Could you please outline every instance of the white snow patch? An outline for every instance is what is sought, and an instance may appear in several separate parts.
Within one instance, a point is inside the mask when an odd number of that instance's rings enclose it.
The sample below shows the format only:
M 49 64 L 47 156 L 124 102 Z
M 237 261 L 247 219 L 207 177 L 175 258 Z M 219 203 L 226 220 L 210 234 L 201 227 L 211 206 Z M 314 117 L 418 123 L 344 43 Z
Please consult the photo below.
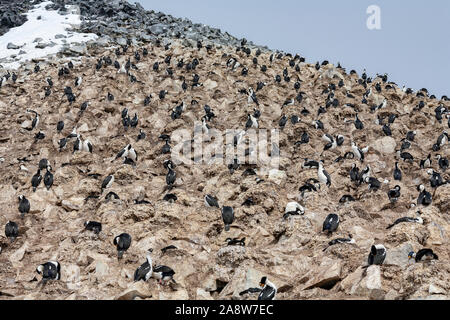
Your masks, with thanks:
M 61 50 L 64 44 L 74 43 L 76 42 L 81 43 L 96 39 L 97 35 L 90 33 L 80 33 L 69 30 L 81 24 L 80 16 L 77 11 L 77 7 L 67 5 L 68 15 L 61 15 L 55 10 L 46 11 L 45 6 L 52 4 L 52 1 L 46 1 L 36 6 L 27 13 L 27 20 L 23 25 L 10 29 L 7 33 L 0 37 L 0 60 L 6 58 L 6 62 L 4 61 L 0 63 L 5 69 L 15 69 L 19 68 L 21 64 L 32 59 L 41 58 L 46 56 L 55 54 Z M 55 45 L 40 49 L 35 47 L 39 43 L 52 44 L 52 41 Z M 8 42 L 21 47 L 20 49 L 7 49 Z M 66 38 L 54 38 L 59 34 L 66 36 Z M 32 42 L 37 38 L 43 38 L 38 42 Z M 27 53 L 19 55 L 20 50 L 22 50 Z M 11 55 L 16 55 L 16 58 L 11 58 Z

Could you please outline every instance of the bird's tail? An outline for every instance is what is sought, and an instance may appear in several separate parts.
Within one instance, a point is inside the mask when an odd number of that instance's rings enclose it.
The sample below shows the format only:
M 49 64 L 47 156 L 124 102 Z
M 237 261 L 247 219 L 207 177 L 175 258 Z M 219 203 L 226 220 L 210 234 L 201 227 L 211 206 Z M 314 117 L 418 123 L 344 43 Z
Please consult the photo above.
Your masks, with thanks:
M 230 225 L 226 224 L 225 227 L 225 231 L 229 231 L 230 229 Z
M 118 260 L 122 259 L 124 251 L 120 250 L 118 252 Z
M 394 226 L 396 225 L 394 224 L 390 225 L 385 229 L 390 229 Z

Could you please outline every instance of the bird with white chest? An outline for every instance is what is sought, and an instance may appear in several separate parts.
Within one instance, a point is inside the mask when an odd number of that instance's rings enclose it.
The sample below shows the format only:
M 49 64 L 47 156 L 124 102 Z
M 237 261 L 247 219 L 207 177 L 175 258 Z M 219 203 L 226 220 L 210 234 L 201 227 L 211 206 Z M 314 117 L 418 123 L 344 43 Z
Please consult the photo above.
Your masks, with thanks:
M 322 159 L 319 163 L 318 174 L 318 178 L 320 183 L 325 184 L 329 187 L 331 186 L 331 177 L 328 173 L 324 168 L 323 164 L 324 164 Z
M 290 202 L 286 205 L 285 210 L 285 212 L 283 218 L 286 219 L 290 216 L 298 215 L 302 215 L 305 213 L 305 209 L 299 204 L 296 202 Z
M 262 289 L 258 297 L 258 300 L 275 300 L 275 298 L 277 291 L 277 287 L 271 282 L 270 282 L 266 276 L 265 276 L 261 278 L 260 282 L 260 286 Z

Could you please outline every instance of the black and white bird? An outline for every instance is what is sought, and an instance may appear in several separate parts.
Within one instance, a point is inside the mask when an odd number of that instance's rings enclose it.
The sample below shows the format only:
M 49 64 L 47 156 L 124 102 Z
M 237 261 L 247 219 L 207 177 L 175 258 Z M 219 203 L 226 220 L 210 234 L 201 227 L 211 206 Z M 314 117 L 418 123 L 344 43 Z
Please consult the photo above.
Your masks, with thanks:
M 57 124 L 57 132 L 60 133 L 64 128 L 64 121 L 59 121 Z
M 50 164 L 46 158 L 44 158 L 40 160 L 38 166 L 40 170 L 43 170 L 50 166 Z
M 324 232 L 328 234 L 330 234 L 337 230 L 340 221 L 339 220 L 339 216 L 336 214 L 329 214 L 323 223 L 323 228 L 322 232 Z
M 42 275 L 42 281 L 45 282 L 49 280 L 60 280 L 60 271 L 61 273 L 60 267 L 61 267 L 59 262 L 55 261 L 50 261 L 40 265 L 35 269 L 37 273 Z
M 377 179 L 375 177 L 371 177 L 367 176 L 366 178 L 365 176 L 364 182 L 368 184 L 369 186 L 369 190 L 375 191 L 375 192 L 379 190 L 381 187 L 381 182 Z
M 364 128 L 363 122 L 358 118 L 358 114 L 356 114 L 354 124 L 356 129 L 361 130 L 365 129 Z
M 94 234 L 98 235 L 101 231 L 102 229 L 102 225 L 100 222 L 92 221 L 85 221 L 84 224 L 85 230 L 91 231 L 95 233 Z
M 439 167 L 445 172 L 449 167 L 449 160 L 446 158 L 445 158 L 438 154 L 436 157 L 436 158 L 438 161 Z
M 166 183 L 169 188 L 172 188 L 176 180 L 176 172 L 173 170 L 172 165 L 171 163 L 167 165 L 168 172 L 166 176 Z
M 432 169 L 430 169 L 426 172 L 431 176 L 430 180 L 430 184 L 433 189 L 437 188 L 445 184 L 446 184 L 443 180 L 441 175 L 437 172 Z
M 268 280 L 266 276 L 262 277 L 259 284 L 262 289 L 258 297 L 258 300 L 274 300 L 277 292 L 277 288 L 273 283 Z
M 83 141 L 82 146 L 82 151 L 88 152 L 92 153 L 93 149 L 93 147 L 90 141 L 86 139 L 86 140 Z
M 223 206 L 221 212 L 222 210 L 222 218 L 225 225 L 225 231 L 229 231 L 230 230 L 230 226 L 234 221 L 234 211 L 232 207 L 228 206 Z
M 245 242 L 246 238 L 244 236 L 242 239 L 234 238 L 228 238 L 224 241 L 226 241 L 228 246 L 238 245 L 241 246 L 245 246 Z
M 153 268 L 153 272 L 152 276 L 160 281 L 158 282 L 163 284 L 163 285 L 169 281 L 176 283 L 176 282 L 173 278 L 175 271 L 171 268 L 167 266 L 163 265 L 158 265 Z
M 402 179 L 402 173 L 398 166 L 398 162 L 395 162 L 395 168 L 393 174 L 394 180 L 401 181 Z
M 41 169 L 38 169 L 38 170 L 35 175 L 33 175 L 31 182 L 33 188 L 33 192 L 35 192 L 37 188 L 40 184 L 42 180 Z
M 101 188 L 102 190 L 110 188 L 112 184 L 114 181 L 114 175 L 109 175 L 103 180 Z
M 126 233 L 122 233 L 114 238 L 113 244 L 116 245 L 118 253 L 118 259 L 122 259 L 124 252 L 129 249 L 132 239 L 130 235 Z
M 250 87 L 248 90 L 248 102 L 249 104 L 251 103 L 255 103 L 258 107 L 259 105 L 259 103 L 255 93 L 253 89 Z
M 144 140 L 146 137 L 146 133 L 141 129 L 139 129 L 140 131 L 138 136 L 137 137 L 136 141 Z
M 80 76 L 76 78 L 75 82 L 75 86 L 77 87 L 81 85 L 82 81 L 82 77 Z
M 73 153 L 77 152 L 78 151 L 82 151 L 83 147 L 83 144 L 81 139 L 79 135 L 77 135 L 77 138 L 75 142 L 74 141 L 73 149 Z
M 421 169 L 430 168 L 432 164 L 431 155 L 430 153 L 427 158 L 423 160 L 420 161 L 420 167 Z
M 19 228 L 17 223 L 12 221 L 8 221 L 5 226 L 5 236 L 9 239 L 12 244 L 18 236 L 19 234 Z
M 415 218 L 407 217 L 403 217 L 398 219 L 392 224 L 390 225 L 385 229 L 390 229 L 394 227 L 396 225 L 402 223 L 416 223 L 423 224 L 423 219 L 420 217 Z
M 437 142 L 436 144 L 440 147 L 442 147 L 448 143 L 449 141 L 449 136 L 447 132 L 445 131 L 444 130 L 443 134 L 442 134 L 438 137 Z
M 323 251 L 325 251 L 331 246 L 339 244 L 355 244 L 355 240 L 353 238 L 351 234 L 350 233 L 349 238 L 338 238 L 333 240 L 328 243 L 328 246 L 323 249 Z
M 142 265 L 137 268 L 134 274 L 134 280 L 135 282 L 140 281 L 142 280 L 147 281 L 152 277 L 153 273 L 153 268 L 151 254 L 153 250 L 154 249 L 149 249 L 147 252 L 146 256 L 146 260 Z
M 208 194 L 204 198 L 205 205 L 208 207 L 215 207 L 219 208 L 218 198 L 217 200 L 217 198 L 213 196 Z
M 285 210 L 285 212 L 283 216 L 284 219 L 287 219 L 289 216 L 294 215 L 304 215 L 305 211 L 305 210 L 301 205 L 296 202 L 290 202 L 286 205 Z
M 417 133 L 416 131 L 409 131 L 406 136 L 406 139 L 411 142 L 414 142 L 415 137 Z
M 50 171 L 51 167 L 49 166 L 47 166 L 46 172 L 44 176 L 44 184 L 48 190 L 52 187 L 53 183 L 53 175 Z
M 355 142 L 352 142 L 352 150 L 355 156 L 356 157 L 362 162 L 364 162 L 364 154 L 368 152 L 369 147 L 363 148 L 365 149 L 360 149 L 356 144 Z
M 337 140 L 335 140 L 332 136 L 328 134 L 324 134 L 322 137 L 323 140 L 327 143 L 324 148 L 323 150 L 325 151 L 331 149 L 335 149 L 337 146 Z
M 424 185 L 419 185 L 416 189 L 420 192 L 418 197 L 417 202 L 418 205 L 429 206 L 432 202 L 432 196 L 430 192 L 426 191 Z
M 331 186 L 331 178 L 327 171 L 326 171 L 323 166 L 323 162 L 322 159 L 319 163 L 318 172 L 318 178 L 320 183 L 325 184 L 329 187 Z
M 246 125 L 246 129 L 253 128 L 257 129 L 259 126 L 257 118 L 250 114 L 248 114 Z
M 352 164 L 352 167 L 349 173 L 351 181 L 356 182 L 358 182 L 360 178 L 359 169 L 356 165 L 357 164 Z
M 319 162 L 317 161 L 306 158 L 304 159 L 304 164 L 302 166 L 303 168 L 308 169 L 319 169 Z
M 111 191 L 110 192 L 106 194 L 105 199 L 105 200 L 109 201 L 114 200 L 120 200 L 120 198 L 115 192 Z
M 31 131 L 38 126 L 40 120 L 40 116 L 39 115 L 36 111 L 28 109 L 27 108 L 27 112 L 34 113 L 35 116 L 32 121 L 31 128 L 30 128 L 26 130 Z
M 29 213 L 30 209 L 30 204 L 29 200 L 22 195 L 21 195 L 17 198 L 19 198 L 19 210 L 21 218 L 23 218 L 26 213 Z
M 426 248 L 418 251 L 417 253 L 411 252 L 408 255 L 408 259 L 412 259 L 414 258 L 416 262 L 428 261 L 433 260 L 438 260 L 438 256 L 434 253 L 432 249 L 428 249 Z
M 381 244 L 377 244 L 379 245 L 372 245 L 370 253 L 368 259 L 368 265 L 381 265 L 384 261 L 386 257 L 386 248 Z
M 387 194 L 388 194 L 389 199 L 391 203 L 393 203 L 397 202 L 401 195 L 400 191 L 401 189 L 402 188 L 398 185 L 397 184 L 394 188 L 394 189 L 389 190 Z

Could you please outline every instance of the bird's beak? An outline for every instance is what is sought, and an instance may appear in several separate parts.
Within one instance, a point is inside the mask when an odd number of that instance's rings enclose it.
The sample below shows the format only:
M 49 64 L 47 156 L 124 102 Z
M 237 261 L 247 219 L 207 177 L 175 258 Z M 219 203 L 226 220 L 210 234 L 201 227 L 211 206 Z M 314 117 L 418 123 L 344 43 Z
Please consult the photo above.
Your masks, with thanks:
M 408 258 L 409 260 L 413 258 L 412 257 L 411 255 L 408 255 Z
M 261 286 L 259 287 L 264 287 L 264 284 L 262 283 L 258 284 Z

